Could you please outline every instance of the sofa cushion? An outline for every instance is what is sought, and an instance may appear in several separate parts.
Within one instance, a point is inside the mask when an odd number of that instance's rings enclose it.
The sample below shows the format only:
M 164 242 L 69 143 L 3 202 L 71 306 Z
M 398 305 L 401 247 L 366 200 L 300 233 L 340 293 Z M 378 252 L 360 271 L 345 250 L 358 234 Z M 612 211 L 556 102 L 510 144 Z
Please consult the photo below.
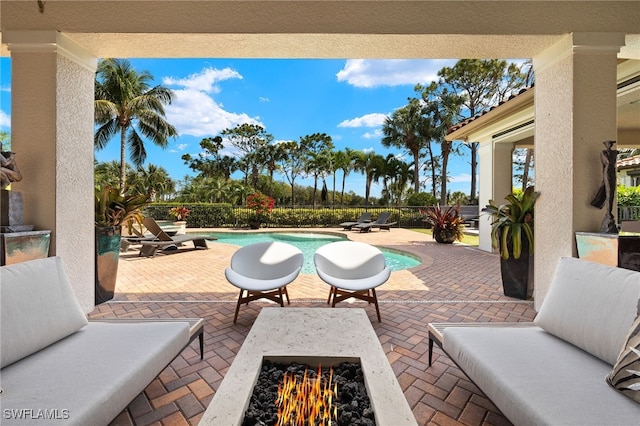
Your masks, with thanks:
M 512 423 L 519 426 L 558 425 L 598 425 L 637 425 L 640 418 L 640 405 L 613 390 L 604 379 L 611 369 L 609 364 L 537 327 L 451 327 L 443 329 L 443 347 L 445 351 L 475 384 L 487 395 Z
M 1 358 L 1 367 L 3 368 L 77 331 L 87 324 L 87 320 L 67 280 L 60 257 L 51 257 L 0 267 L 0 315 L 2 330 L 0 334 Z
M 630 328 L 624 345 L 616 363 L 612 371 L 607 377 L 607 382 L 614 388 L 635 401 L 640 403 L 640 314 Z
M 615 364 L 629 328 L 636 316 L 637 304 L 640 294 L 640 272 L 599 264 L 575 258 L 563 257 L 558 264 L 549 290 L 534 321 L 540 327 L 552 334 L 575 345 L 593 355 L 607 362 L 611 365 Z
M 162 372 L 189 342 L 189 322 L 129 322 L 125 323 L 92 321 L 80 330 L 38 352 L 2 369 L 2 393 L 1 402 L 4 416 L 0 421 L 3 426 L 22 425 L 107 425 Z M 34 417 L 38 410 L 48 410 L 46 421 Z M 20 419 L 4 413 L 27 413 L 28 417 Z

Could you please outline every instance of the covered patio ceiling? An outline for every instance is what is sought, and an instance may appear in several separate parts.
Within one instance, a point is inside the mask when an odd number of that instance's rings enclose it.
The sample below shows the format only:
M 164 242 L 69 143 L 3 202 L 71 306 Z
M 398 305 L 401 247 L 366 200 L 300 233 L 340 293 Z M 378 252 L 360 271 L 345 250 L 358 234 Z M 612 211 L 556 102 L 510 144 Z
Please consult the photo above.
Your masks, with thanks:
M 96 57 L 162 57 L 338 58 L 532 58 L 566 34 L 575 31 L 622 32 L 628 35 L 619 57 L 640 59 L 640 7 L 636 1 L 438 1 L 432 0 L 410 1 L 386 0 L 362 1 L 308 0 L 275 1 L 183 0 L 94 0 L 70 1 L 2 0 L 0 11 L 1 32 L 57 30 Z M 8 55 L 6 44 L 13 37 L 3 34 L 2 55 Z

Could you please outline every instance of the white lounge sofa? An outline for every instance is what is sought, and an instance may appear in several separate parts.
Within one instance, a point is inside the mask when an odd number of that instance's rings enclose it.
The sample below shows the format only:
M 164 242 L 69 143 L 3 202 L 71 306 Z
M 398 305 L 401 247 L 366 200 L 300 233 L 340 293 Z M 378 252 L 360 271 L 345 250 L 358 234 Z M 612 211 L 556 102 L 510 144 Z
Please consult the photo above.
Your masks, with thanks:
M 189 321 L 88 321 L 74 295 L 65 275 L 60 258 L 50 257 L 0 268 L 0 293 L 1 325 L 0 342 L 1 356 L 0 385 L 2 389 L 0 400 L 2 425 L 108 425 L 191 341 Z
M 452 326 L 448 328 L 443 323 L 442 342 L 444 351 L 495 404 L 510 421 L 518 425 L 640 425 L 640 399 L 633 400 L 609 385 L 605 379 L 612 370 L 622 349 L 627 346 L 627 335 L 634 327 L 637 334 L 640 291 L 640 273 L 602 265 L 573 258 L 562 258 L 557 266 L 551 287 L 531 327 Z

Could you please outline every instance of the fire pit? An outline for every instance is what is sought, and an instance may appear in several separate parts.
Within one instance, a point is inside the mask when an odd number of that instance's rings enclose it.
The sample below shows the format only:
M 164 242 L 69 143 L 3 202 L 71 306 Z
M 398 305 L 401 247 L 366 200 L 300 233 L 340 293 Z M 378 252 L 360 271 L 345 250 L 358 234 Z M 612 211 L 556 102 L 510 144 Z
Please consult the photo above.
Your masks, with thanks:
M 318 364 L 314 358 L 311 362 L 296 358 L 296 362 L 290 362 L 283 358 L 278 358 L 274 363 L 270 358 L 264 361 L 242 422 L 242 426 L 251 426 L 269 424 L 278 426 L 291 425 L 347 425 L 375 426 L 374 413 L 366 389 L 362 367 L 358 359 L 349 360 L 328 367 L 323 363 Z M 331 359 L 333 363 L 338 359 Z
M 364 383 L 371 405 L 376 426 L 417 425 L 415 419 L 364 309 L 351 308 L 263 308 L 255 322 L 200 422 L 200 426 L 222 426 L 241 425 L 248 407 L 254 387 L 258 380 L 264 361 L 289 363 L 294 361 L 313 366 L 338 366 L 341 362 L 359 360 L 363 373 Z

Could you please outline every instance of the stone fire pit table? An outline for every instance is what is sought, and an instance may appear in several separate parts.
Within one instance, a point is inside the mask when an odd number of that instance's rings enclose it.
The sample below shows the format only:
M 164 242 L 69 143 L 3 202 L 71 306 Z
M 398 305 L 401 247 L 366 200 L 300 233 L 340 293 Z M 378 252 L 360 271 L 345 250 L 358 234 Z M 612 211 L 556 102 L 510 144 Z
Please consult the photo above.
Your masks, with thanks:
M 416 421 L 377 337 L 364 310 L 352 308 L 278 308 L 262 309 L 199 424 L 201 426 L 228 426 L 241 424 L 264 358 L 271 360 L 281 358 L 295 361 L 297 356 L 306 363 L 311 359 L 317 359 L 327 366 L 328 358 L 335 358 L 337 363 L 343 358 L 359 358 L 364 373 L 365 383 L 378 426 L 418 425 Z

